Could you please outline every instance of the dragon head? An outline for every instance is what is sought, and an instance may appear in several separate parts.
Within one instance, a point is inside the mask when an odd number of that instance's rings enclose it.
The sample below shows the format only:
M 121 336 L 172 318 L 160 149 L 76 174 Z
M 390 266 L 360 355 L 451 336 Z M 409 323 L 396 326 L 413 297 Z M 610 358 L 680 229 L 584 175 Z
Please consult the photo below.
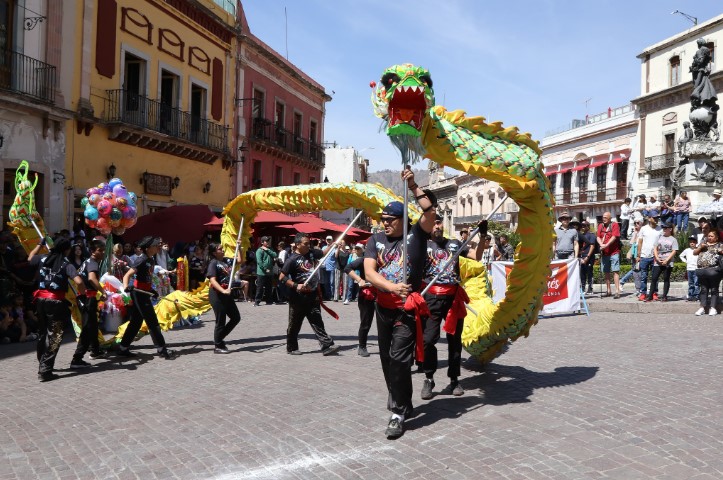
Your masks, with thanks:
M 372 93 L 372 102 L 375 114 L 386 121 L 386 130 L 388 137 L 402 136 L 420 137 L 423 123 L 427 112 L 435 103 L 431 77 L 429 71 L 424 68 L 410 64 L 402 64 L 389 67 L 382 74 L 379 85 L 371 81 Z

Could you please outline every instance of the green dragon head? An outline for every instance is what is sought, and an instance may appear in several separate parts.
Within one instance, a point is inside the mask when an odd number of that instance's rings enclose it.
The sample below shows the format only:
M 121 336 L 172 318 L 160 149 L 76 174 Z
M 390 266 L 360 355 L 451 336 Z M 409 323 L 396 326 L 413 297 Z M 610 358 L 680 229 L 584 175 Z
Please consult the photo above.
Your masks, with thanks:
M 420 137 L 424 120 L 428 111 L 435 103 L 431 77 L 429 71 L 424 68 L 410 64 L 389 66 L 383 73 L 379 85 L 371 81 L 372 93 L 372 102 L 375 114 L 386 121 L 386 134 L 391 137 L 400 136 Z

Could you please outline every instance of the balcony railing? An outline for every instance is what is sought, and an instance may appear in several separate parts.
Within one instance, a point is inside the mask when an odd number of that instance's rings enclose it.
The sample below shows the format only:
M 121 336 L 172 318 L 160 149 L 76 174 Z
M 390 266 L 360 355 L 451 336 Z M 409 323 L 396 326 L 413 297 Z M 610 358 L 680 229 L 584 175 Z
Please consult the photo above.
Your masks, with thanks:
M 580 191 L 576 190 L 556 194 L 555 197 L 556 204 L 561 205 L 572 205 L 580 203 L 592 203 L 597 202 L 622 201 L 631 194 L 624 185 L 620 187 L 595 189 Z
M 105 121 L 109 123 L 119 123 L 128 124 L 157 132 L 220 152 L 228 153 L 228 128 L 170 106 L 166 104 L 141 95 L 123 90 L 108 90 L 107 95 L 105 113 Z
M 267 119 L 258 117 L 253 119 L 252 130 L 252 138 L 269 144 L 288 152 L 308 159 L 316 163 L 323 164 L 324 157 L 321 145 L 309 140 L 304 139 L 293 132 L 277 125 Z
M 7 50 L 0 50 L 0 89 L 7 90 L 20 93 L 48 103 L 54 103 L 57 84 L 56 67 L 20 53 Z
M 645 169 L 648 171 L 654 171 L 668 169 L 673 169 L 676 165 L 676 157 L 678 152 L 674 152 L 666 154 L 647 157 L 644 160 Z

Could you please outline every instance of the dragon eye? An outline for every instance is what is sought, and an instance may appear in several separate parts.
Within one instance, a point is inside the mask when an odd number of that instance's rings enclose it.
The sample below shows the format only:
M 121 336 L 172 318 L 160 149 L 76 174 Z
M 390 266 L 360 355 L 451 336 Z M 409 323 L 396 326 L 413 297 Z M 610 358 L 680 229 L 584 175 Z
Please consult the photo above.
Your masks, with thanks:
M 433 85 L 433 83 L 431 77 L 428 75 L 423 75 L 419 77 L 424 82 L 431 88 Z
M 391 86 L 392 84 L 400 82 L 400 78 L 397 74 L 393 73 L 387 73 L 382 76 L 381 80 L 381 84 L 387 87 Z

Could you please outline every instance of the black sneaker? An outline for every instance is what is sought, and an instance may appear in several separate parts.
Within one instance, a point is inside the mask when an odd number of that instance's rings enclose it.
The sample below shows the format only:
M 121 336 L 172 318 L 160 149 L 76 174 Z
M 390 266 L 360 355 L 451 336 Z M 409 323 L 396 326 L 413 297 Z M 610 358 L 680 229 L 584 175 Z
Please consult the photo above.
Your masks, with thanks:
M 362 346 L 358 347 L 358 355 L 364 357 L 369 357 L 370 355 L 366 347 L 360 347 Z
M 260 306 L 260 302 L 255 302 L 253 306 L 255 307 L 259 307 Z
M 395 417 L 392 417 L 389 422 L 385 432 L 386 437 L 391 439 L 401 437 L 404 431 L 403 425 L 403 421 Z
M 433 396 L 433 390 L 435 386 L 435 383 L 433 379 L 426 378 L 423 386 L 421 392 L 421 398 L 424 400 L 430 400 Z
M 87 368 L 92 366 L 91 364 L 81 359 L 73 359 L 70 364 L 70 368 L 73 369 L 82 369 Z
M 91 359 L 104 359 L 108 357 L 108 353 L 105 349 L 97 352 L 91 352 L 89 356 L 90 356 Z
M 338 345 L 332 345 L 321 351 L 324 356 L 328 356 L 334 354 L 338 352 L 340 348 Z
M 224 345 L 218 345 L 220 346 L 216 346 L 214 350 L 214 354 L 227 354 L 231 353 L 229 349 Z
M 138 355 L 130 350 L 131 349 L 121 347 L 117 350 L 116 355 L 121 357 L 132 358 L 137 356 Z
M 175 358 L 176 358 L 177 354 L 175 351 L 170 349 L 165 348 L 159 352 L 158 353 L 159 356 L 167 360 L 171 360 Z
M 43 373 L 38 373 L 38 380 L 41 382 L 46 382 L 54 380 L 61 378 L 56 374 L 52 372 L 45 372 Z

